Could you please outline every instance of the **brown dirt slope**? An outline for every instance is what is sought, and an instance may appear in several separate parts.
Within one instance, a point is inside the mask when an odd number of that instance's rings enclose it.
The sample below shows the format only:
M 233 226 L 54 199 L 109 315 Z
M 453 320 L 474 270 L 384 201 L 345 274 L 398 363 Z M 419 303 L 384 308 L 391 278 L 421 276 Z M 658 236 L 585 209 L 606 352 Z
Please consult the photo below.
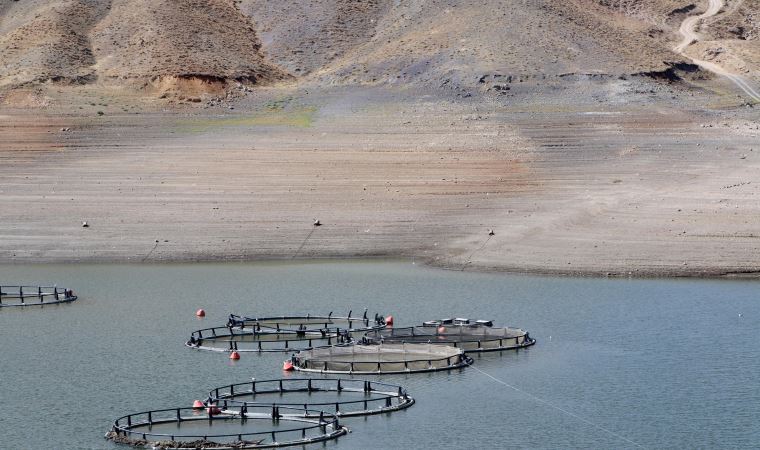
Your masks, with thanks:
M 265 62 L 260 51 L 260 42 L 250 20 L 238 11 L 230 0 L 113 0 L 111 12 L 93 31 L 94 52 L 98 61 L 97 67 L 100 74 L 110 77 L 201 76 L 236 79 L 267 80 L 280 78 L 284 75 L 271 65 Z
M 725 5 L 717 15 L 701 22 L 698 31 L 702 38 L 691 53 L 700 59 L 714 62 L 735 73 L 760 79 L 760 0 L 724 0 Z M 672 38 L 671 33 L 687 15 L 695 15 L 705 10 L 707 2 L 703 0 L 569 0 L 565 2 L 558 2 L 558 6 L 570 5 L 594 12 L 596 5 L 601 5 L 612 14 L 613 19 L 600 17 L 602 23 L 606 22 L 618 25 L 625 23 L 621 18 L 628 18 L 640 23 L 647 23 L 651 25 L 648 31 L 650 35 L 659 34 L 665 38 Z M 623 52 L 632 50 L 629 48 L 620 48 Z M 609 33 L 603 30 L 602 34 Z
M 387 13 L 392 3 L 388 0 L 327 0 L 243 0 L 240 4 L 241 11 L 253 18 L 257 26 L 258 32 L 265 44 L 268 56 L 292 73 L 299 75 L 305 75 L 321 68 L 332 61 L 372 38 L 375 33 L 375 27 L 382 16 Z
M 24 1 L 0 0 L 0 85 L 48 80 L 91 81 L 170 77 L 227 80 L 276 81 L 294 76 L 316 84 L 414 84 L 437 88 L 470 89 L 492 83 L 559 78 L 572 75 L 616 78 L 626 74 L 657 74 L 686 59 L 672 51 L 682 19 L 705 8 L 705 0 L 311 0 L 28 0 Z M 760 0 L 727 0 L 723 13 L 701 25 L 707 37 L 700 52 L 716 54 L 710 58 L 744 73 L 757 71 L 758 49 L 757 13 Z
M 2 1 L 0 21 L 0 85 L 52 80 L 85 81 L 93 78 L 94 72 L 91 66 L 96 63 L 89 43 L 88 31 L 108 12 L 108 3 L 95 0 L 49 1 L 33 0 L 22 2 L 8 0 Z
M 726 6 L 721 13 L 703 23 L 700 32 L 704 37 L 703 41 L 697 44 L 695 49 L 700 58 L 715 62 L 736 73 L 760 80 L 760 0 L 726 1 Z
M 117 78 L 196 77 L 226 80 L 267 81 L 286 78 L 284 71 L 265 61 L 260 51 L 260 42 L 249 18 L 241 14 L 231 0 L 185 0 L 181 2 L 169 0 L 68 0 L 19 2 L 3 0 L 0 9 L 3 13 L 0 28 L 0 84 L 20 84 L 37 81 L 90 81 L 96 78 Z
M 665 62 L 679 59 L 668 48 L 679 22 L 669 13 L 690 3 L 683 1 L 569 0 L 563 3 L 550 0 L 422 0 L 413 2 L 320 0 L 270 2 L 265 0 L 242 0 L 241 11 L 253 16 L 260 34 L 264 37 L 264 50 L 280 64 L 289 68 L 298 68 L 320 83 L 421 83 L 434 86 L 472 86 L 483 77 L 519 80 L 557 76 L 572 73 L 591 73 L 615 75 L 664 70 L 670 67 Z M 325 11 L 331 11 L 328 21 Z

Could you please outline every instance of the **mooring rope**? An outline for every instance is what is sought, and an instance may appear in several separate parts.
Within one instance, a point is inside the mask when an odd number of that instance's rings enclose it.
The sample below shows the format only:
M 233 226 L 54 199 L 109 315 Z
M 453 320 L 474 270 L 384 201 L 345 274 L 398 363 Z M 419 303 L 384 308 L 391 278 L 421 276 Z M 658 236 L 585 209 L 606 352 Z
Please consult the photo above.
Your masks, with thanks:
M 634 446 L 640 448 L 647 448 L 621 435 L 602 426 L 592 422 L 572 412 L 553 404 L 546 400 L 540 398 L 517 387 L 510 384 L 487 373 L 473 365 L 470 365 L 469 368 L 476 370 L 494 381 L 512 389 L 536 401 L 559 411 L 591 426 L 605 432 Z
M 295 259 L 298 254 L 304 246 L 311 236 L 316 229 L 316 226 L 313 226 L 311 230 L 301 244 L 294 254 L 291 258 L 291 259 Z
M 489 235 L 488 237 L 482 245 L 478 248 L 472 251 L 472 252 L 465 261 L 460 271 L 464 271 L 468 264 L 470 264 L 472 258 L 475 253 L 483 249 L 493 236 L 494 235 Z
M 141 262 L 145 262 L 152 254 L 155 251 L 159 244 L 159 242 L 157 239 L 152 249 L 145 255 L 141 261 Z

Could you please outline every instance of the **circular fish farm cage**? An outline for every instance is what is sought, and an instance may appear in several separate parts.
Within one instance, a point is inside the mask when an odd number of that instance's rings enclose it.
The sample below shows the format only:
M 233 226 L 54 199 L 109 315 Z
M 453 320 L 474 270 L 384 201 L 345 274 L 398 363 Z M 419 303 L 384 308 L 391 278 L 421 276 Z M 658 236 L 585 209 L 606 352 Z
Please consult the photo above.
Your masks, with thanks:
M 326 346 L 349 344 L 353 340 L 348 331 L 327 331 L 323 329 L 316 331 L 257 331 L 251 328 L 229 327 L 213 327 L 194 331 L 185 345 L 191 348 L 201 350 L 221 352 L 291 352 Z
M 395 374 L 400 373 L 425 372 L 448 370 L 467 366 L 472 363 L 472 359 L 464 354 L 463 350 L 455 347 L 431 344 L 404 344 L 356 345 L 318 348 L 302 351 L 292 357 L 291 362 L 295 370 L 310 372 L 361 375 Z
M 343 417 L 362 416 L 392 412 L 407 408 L 414 404 L 414 400 L 401 386 L 373 381 L 350 379 L 326 379 L 294 378 L 290 379 L 256 380 L 220 387 L 211 391 L 208 396 L 225 410 L 227 405 L 257 404 L 276 404 L 280 406 L 301 407 L 305 410 L 318 410 Z
M 249 449 L 269 448 L 302 445 L 329 440 L 346 434 L 348 430 L 340 424 L 337 416 L 325 414 L 321 412 L 283 406 L 242 404 L 225 409 L 212 404 L 202 408 L 178 408 L 147 411 L 123 416 L 114 421 L 111 431 L 105 437 L 117 443 L 147 448 L 178 449 L 220 448 Z
M 61 288 L 54 286 L 0 286 L 0 307 L 18 307 L 69 303 L 74 301 L 78 298 L 71 289 Z
M 386 326 L 384 318 L 376 314 L 374 318 L 370 319 L 365 311 L 362 317 L 352 317 L 350 310 L 347 316 L 334 316 L 330 313 L 325 315 L 284 316 L 262 317 L 248 317 L 230 314 L 227 325 L 229 327 L 247 328 L 259 331 L 315 331 L 324 330 L 328 331 L 347 330 L 353 332 L 380 329 Z
M 395 328 L 390 328 L 368 332 L 362 340 L 362 344 L 401 343 L 426 343 L 452 346 L 463 350 L 468 353 L 519 349 L 535 344 L 535 339 L 531 338 L 528 332 L 521 329 L 504 327 L 500 328 L 494 328 L 485 326 L 459 325 L 440 325 L 436 327 L 426 326 Z

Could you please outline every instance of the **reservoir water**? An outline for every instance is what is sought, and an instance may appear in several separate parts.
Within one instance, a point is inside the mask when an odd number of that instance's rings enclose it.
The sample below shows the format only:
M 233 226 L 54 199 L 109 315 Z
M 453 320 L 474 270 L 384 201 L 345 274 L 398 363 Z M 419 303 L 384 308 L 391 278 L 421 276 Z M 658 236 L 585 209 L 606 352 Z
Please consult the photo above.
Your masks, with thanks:
M 142 410 L 189 406 L 214 387 L 256 379 L 279 378 L 285 354 L 245 355 L 235 363 L 222 354 L 190 350 L 183 345 L 194 329 L 225 324 L 228 313 L 264 316 L 297 313 L 375 313 L 394 316 L 396 326 L 414 325 L 429 319 L 454 316 L 493 320 L 498 324 L 522 327 L 538 340 L 537 345 L 522 351 L 475 355 L 473 367 L 452 372 L 375 377 L 405 387 L 418 402 L 409 409 L 386 415 L 344 420 L 351 433 L 333 442 L 312 446 L 342 449 L 367 448 L 756 448 L 760 443 L 760 283 L 749 280 L 637 280 L 573 278 L 467 273 L 429 269 L 406 262 L 329 262 L 240 264 L 0 266 L 0 284 L 54 283 L 75 289 L 81 298 L 69 305 L 0 310 L 0 449 L 100 449 L 129 448 L 108 443 L 103 437 L 116 417 Z M 195 310 L 202 307 L 208 312 L 204 320 L 194 317 Z

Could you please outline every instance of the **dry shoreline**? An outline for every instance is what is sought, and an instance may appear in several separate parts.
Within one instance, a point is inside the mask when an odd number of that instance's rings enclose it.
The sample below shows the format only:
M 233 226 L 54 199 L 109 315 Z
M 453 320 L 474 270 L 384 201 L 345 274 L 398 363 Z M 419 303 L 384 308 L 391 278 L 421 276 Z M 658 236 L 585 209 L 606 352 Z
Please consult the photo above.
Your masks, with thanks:
M 758 123 L 741 110 L 713 111 L 687 106 L 642 103 L 617 107 L 595 103 L 582 105 L 521 103 L 502 104 L 423 97 L 409 101 L 401 94 L 344 91 L 319 95 L 288 92 L 289 105 L 272 111 L 271 97 L 283 98 L 280 91 L 236 105 L 235 112 L 161 112 L 91 116 L 88 110 L 76 115 L 1 110 L 0 137 L 0 263 L 244 261 L 337 258 L 409 258 L 434 267 L 456 270 L 623 277 L 756 277 L 760 272 L 760 232 L 755 223 L 760 214 Z

